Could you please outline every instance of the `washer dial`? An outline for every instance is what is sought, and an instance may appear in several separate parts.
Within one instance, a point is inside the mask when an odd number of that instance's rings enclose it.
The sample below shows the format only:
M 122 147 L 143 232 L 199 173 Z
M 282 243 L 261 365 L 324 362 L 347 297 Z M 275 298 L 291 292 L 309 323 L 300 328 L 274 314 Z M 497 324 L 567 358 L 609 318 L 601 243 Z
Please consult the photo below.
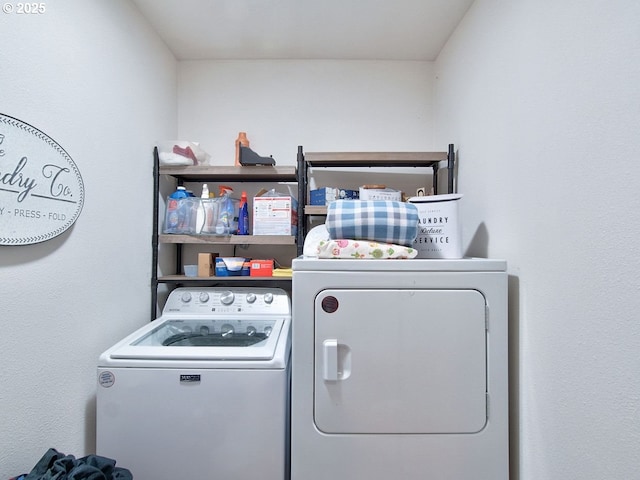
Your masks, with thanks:
M 223 291 L 220 296 L 220 300 L 223 305 L 230 305 L 234 302 L 235 298 L 235 294 L 231 291 Z

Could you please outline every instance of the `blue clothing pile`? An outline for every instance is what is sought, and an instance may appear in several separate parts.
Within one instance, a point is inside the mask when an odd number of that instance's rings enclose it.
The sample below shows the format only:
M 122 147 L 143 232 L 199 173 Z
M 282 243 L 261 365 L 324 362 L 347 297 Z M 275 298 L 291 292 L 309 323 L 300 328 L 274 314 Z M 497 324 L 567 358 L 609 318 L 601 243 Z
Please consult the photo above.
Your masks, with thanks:
M 116 461 L 108 458 L 95 455 L 91 455 L 78 459 L 71 455 L 67 455 L 60 453 L 51 447 L 29 473 L 15 478 L 15 480 L 132 480 L 133 477 L 130 471 L 124 468 L 115 467 Z

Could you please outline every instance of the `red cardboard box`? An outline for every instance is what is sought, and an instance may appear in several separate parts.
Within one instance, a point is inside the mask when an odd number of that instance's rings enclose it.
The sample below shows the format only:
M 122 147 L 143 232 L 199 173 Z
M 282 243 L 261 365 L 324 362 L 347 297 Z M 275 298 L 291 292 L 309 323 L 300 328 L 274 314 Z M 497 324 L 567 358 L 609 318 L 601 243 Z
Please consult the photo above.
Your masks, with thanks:
M 273 267 L 274 263 L 273 260 L 250 260 L 250 276 L 255 277 L 271 277 L 273 274 Z

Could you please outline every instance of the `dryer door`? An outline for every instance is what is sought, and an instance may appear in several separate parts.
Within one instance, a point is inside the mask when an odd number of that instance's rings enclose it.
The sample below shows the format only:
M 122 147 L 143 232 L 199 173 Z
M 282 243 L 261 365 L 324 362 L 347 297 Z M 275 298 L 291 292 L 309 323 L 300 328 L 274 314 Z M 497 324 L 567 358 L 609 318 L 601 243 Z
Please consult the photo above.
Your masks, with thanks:
M 315 301 L 315 318 L 314 417 L 317 428 L 324 433 L 472 433 L 482 431 L 487 418 L 485 297 L 477 290 L 334 289 L 321 291 Z

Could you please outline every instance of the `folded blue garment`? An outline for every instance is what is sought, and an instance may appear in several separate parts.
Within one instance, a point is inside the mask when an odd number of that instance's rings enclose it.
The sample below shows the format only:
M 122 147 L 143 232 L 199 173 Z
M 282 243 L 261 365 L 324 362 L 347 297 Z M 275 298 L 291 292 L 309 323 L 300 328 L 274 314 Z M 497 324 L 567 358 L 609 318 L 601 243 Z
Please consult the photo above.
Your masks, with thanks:
M 96 455 L 90 455 L 77 459 L 72 455 L 66 455 L 53 448 L 49 448 L 43 456 L 33 468 L 30 473 L 24 476 L 24 480 L 133 480 L 133 476 L 129 470 L 125 468 L 115 467 L 116 461 L 112 459 Z
M 325 224 L 331 239 L 344 239 L 367 240 L 408 246 L 412 246 L 418 232 L 418 211 L 415 205 L 409 203 L 394 201 L 370 200 L 337 200 L 329 204 Z

